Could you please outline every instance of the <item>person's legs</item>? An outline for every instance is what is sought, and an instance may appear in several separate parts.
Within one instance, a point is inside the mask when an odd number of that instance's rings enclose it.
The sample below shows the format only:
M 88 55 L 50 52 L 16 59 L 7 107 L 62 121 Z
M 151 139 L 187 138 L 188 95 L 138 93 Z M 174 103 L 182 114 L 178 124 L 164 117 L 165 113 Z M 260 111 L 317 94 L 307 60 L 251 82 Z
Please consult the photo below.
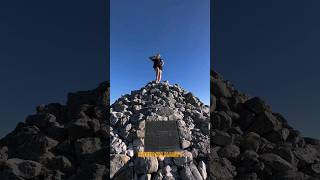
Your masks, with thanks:
M 157 83 L 161 82 L 160 81 L 160 74 L 161 70 L 158 68 Z
M 156 76 L 156 83 L 158 83 L 159 73 L 159 68 L 157 68 L 159 67 L 155 68 Z
M 162 70 L 159 70 L 159 83 L 161 81 L 162 77 Z

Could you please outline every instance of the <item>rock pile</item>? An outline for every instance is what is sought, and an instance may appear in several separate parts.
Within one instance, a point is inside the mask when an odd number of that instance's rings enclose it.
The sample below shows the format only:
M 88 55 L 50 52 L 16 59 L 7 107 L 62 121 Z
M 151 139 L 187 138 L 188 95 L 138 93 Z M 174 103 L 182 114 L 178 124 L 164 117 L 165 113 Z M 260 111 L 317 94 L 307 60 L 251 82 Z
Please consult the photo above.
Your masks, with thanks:
M 127 179 L 148 180 L 172 180 L 176 179 L 197 180 L 207 179 L 208 159 L 210 151 L 209 129 L 210 119 L 210 107 L 204 104 L 190 92 L 188 92 L 176 84 L 172 86 L 167 81 L 157 84 L 151 82 L 139 90 L 134 91 L 119 98 L 115 103 L 111 105 L 110 114 L 110 149 L 110 168 L 110 178 L 117 180 Z M 149 121 L 177 121 L 181 145 L 185 156 L 177 158 L 165 157 L 137 157 L 137 152 L 144 150 L 145 124 Z
M 288 180 L 313 180 L 320 179 L 320 141 L 316 139 L 308 137 L 303 137 L 301 133 L 289 125 L 287 121 L 281 114 L 273 112 L 269 106 L 260 97 L 251 97 L 236 90 L 232 84 L 228 81 L 224 81 L 218 73 L 212 71 L 211 74 L 211 123 L 210 143 L 211 148 L 210 161 L 210 179 L 267 180 L 271 179 Z
M 91 91 L 84 91 L 73 93 L 69 93 L 67 104 L 63 105 L 57 103 L 53 103 L 46 105 L 41 105 L 36 109 L 37 113 L 27 117 L 25 121 L 18 124 L 15 130 L 0 140 L 0 180 L 22 180 L 26 179 L 39 180 L 59 180 L 63 179 L 78 180 L 101 180 L 106 179 L 109 175 L 108 159 L 109 149 L 109 129 L 108 125 L 109 103 L 109 83 L 102 83 L 98 88 Z
M 251 97 L 236 90 L 230 82 L 224 80 L 218 73 L 211 71 L 211 110 L 190 93 L 185 91 L 178 85 L 171 85 L 166 82 L 158 84 L 149 83 L 144 87 L 120 98 L 109 108 L 109 83 L 103 83 L 96 89 L 89 91 L 83 91 L 69 94 L 67 104 L 63 105 L 56 103 L 38 106 L 35 114 L 28 116 L 25 121 L 18 124 L 16 129 L 0 140 L 0 180 L 7 180 L 96 180 L 115 179 L 119 180 L 134 179 L 170 180 L 176 179 L 199 180 L 203 179 L 224 180 L 234 179 L 239 180 L 320 180 L 320 140 L 302 136 L 301 132 L 290 126 L 288 122 L 281 114 L 273 112 L 271 108 L 259 97 Z M 146 121 L 162 121 L 176 120 L 185 156 L 180 158 L 137 158 L 137 152 L 144 149 L 144 131 Z

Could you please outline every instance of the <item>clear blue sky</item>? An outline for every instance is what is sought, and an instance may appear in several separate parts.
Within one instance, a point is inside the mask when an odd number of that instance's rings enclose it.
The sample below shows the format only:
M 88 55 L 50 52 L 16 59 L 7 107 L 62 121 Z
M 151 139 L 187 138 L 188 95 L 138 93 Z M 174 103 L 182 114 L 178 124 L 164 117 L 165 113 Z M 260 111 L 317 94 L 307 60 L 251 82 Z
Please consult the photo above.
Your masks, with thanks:
M 18 1 L 4 1 L 0 3 L 0 80 L 1 84 L 0 93 L 0 120 L 1 124 L 0 129 L 0 137 L 13 130 L 18 122 L 24 121 L 26 116 L 35 112 L 36 105 L 55 102 L 66 103 L 67 92 L 92 89 L 98 86 L 100 82 L 107 80 L 107 56 L 106 47 L 107 31 L 106 22 L 108 17 L 106 15 L 106 1 L 68 0 L 45 1 L 41 0 L 25 1 L 22 0 Z
M 210 58 L 210 0 L 118 0 L 111 0 L 110 6 L 111 10 L 110 29 L 110 63 L 111 101 L 112 103 L 122 95 L 142 87 L 155 78 L 152 61 L 147 58 L 157 52 L 160 52 L 165 61 L 163 76 L 163 80 L 167 80 L 172 84 L 177 83 L 187 90 L 193 93 L 205 103 L 209 105 L 210 97 L 210 85 L 209 80 Z
M 303 135 L 320 138 L 320 118 L 319 114 L 320 108 L 320 85 L 319 81 L 320 73 L 320 53 L 319 49 L 320 35 L 320 25 L 319 21 L 320 15 L 320 1 L 312 0 L 307 1 L 291 0 L 275 0 L 261 1 L 251 0 L 233 1 L 215 0 L 215 6 L 213 9 L 213 27 L 212 31 L 213 39 L 213 65 L 215 69 L 223 75 L 225 79 L 232 81 L 238 89 L 254 96 L 261 96 L 270 104 L 274 111 L 282 113 L 293 127 L 301 131 Z

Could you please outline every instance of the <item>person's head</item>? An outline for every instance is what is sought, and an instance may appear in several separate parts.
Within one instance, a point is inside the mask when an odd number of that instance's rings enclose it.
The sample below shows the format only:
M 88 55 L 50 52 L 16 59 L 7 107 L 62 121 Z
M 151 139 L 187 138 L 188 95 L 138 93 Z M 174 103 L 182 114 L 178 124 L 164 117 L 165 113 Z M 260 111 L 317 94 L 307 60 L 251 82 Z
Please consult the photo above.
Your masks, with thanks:
M 156 55 L 157 60 L 158 59 L 162 58 L 161 57 L 161 56 L 158 52 Z

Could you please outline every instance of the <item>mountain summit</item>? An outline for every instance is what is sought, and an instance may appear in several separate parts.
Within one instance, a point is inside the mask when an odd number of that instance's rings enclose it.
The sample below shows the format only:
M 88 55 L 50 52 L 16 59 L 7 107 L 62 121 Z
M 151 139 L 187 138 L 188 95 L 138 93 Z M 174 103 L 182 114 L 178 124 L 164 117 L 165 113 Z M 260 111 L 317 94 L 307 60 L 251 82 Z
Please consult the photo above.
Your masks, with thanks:
M 158 84 L 151 82 L 146 85 L 138 90 L 134 91 L 119 98 L 115 103 L 111 105 L 110 117 L 111 129 L 111 147 L 110 145 L 111 161 L 110 178 L 115 179 L 174 179 L 207 179 L 208 158 L 210 150 L 209 143 L 210 108 L 202 102 L 190 92 L 185 90 L 177 84 L 171 85 L 166 81 Z M 146 125 L 155 121 L 161 121 L 165 124 L 171 122 L 176 122 L 179 136 L 179 145 L 185 156 L 175 158 L 167 157 L 163 158 L 151 157 L 142 158 L 137 156 L 138 151 L 144 151 L 145 139 Z

